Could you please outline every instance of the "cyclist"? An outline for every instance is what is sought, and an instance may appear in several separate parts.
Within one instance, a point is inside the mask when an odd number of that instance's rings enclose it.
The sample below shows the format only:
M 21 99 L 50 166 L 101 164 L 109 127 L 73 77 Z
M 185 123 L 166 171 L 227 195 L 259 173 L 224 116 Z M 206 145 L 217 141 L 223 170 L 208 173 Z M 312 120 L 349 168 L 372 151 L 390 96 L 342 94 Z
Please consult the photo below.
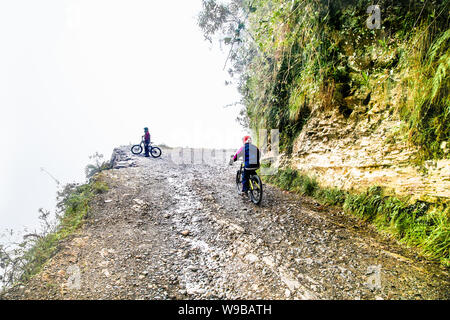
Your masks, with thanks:
M 150 135 L 148 131 L 148 127 L 145 127 L 144 130 L 144 143 L 145 157 L 149 157 L 149 149 L 150 139 Z
M 240 148 L 232 158 L 233 162 L 237 161 L 238 159 L 242 157 L 244 161 L 244 166 L 245 168 L 242 173 L 242 191 L 241 195 L 246 195 L 248 191 L 249 185 L 248 181 L 250 175 L 254 173 L 259 168 L 260 162 L 260 152 L 258 148 L 252 144 L 251 136 L 244 136 L 243 141 L 244 145 Z

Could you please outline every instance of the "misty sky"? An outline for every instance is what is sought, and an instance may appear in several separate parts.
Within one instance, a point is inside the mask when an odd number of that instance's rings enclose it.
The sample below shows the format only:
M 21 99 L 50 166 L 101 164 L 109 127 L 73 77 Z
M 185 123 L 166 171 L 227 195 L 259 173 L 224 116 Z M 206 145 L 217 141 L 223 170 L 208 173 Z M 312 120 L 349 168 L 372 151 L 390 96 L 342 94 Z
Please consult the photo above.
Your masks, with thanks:
M 89 161 L 88 156 L 98 151 L 108 159 L 114 146 L 139 142 L 144 126 L 148 126 L 154 142 L 178 146 L 238 148 L 243 132 L 236 120 L 239 107 L 222 108 L 227 104 L 239 101 L 239 96 L 235 88 L 223 85 L 227 77 L 223 67 L 227 53 L 205 41 L 196 23 L 196 17 L 201 7 L 201 0 L 150 1 L 146 0 L 0 0 L 0 194 L 0 229 L 35 225 L 39 206 L 52 210 L 56 193 L 56 184 L 49 176 L 39 170 L 41 166 L 62 182 L 84 181 L 84 167 Z

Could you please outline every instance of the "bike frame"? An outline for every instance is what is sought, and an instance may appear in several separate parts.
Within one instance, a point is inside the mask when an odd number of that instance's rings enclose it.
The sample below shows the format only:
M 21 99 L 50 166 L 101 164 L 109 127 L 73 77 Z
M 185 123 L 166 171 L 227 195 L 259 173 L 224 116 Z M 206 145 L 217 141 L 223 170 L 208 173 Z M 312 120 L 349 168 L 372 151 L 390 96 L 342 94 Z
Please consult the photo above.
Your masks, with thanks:
M 251 177 L 252 177 L 256 174 L 251 174 L 249 177 L 249 181 L 248 179 L 250 189 L 253 190 L 254 190 L 254 189 Z M 242 174 L 242 173 L 245 169 L 244 163 L 241 162 L 240 171 L 241 176 Z
M 144 149 L 145 145 L 145 141 L 143 137 L 140 144 L 143 149 Z M 149 143 L 149 149 L 150 153 L 153 148 L 151 144 L 152 144 L 151 140 Z

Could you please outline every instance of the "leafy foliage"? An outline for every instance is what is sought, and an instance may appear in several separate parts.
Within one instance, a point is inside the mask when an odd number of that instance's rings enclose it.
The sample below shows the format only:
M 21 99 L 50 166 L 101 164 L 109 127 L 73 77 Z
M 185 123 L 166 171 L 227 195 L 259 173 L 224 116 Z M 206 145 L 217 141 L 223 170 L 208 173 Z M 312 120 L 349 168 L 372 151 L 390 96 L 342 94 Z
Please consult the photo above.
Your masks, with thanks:
M 376 31 L 366 27 L 367 7 L 374 3 L 366 0 L 295 0 L 291 1 L 275 0 L 253 0 L 231 1 L 219 4 L 213 0 L 203 0 L 203 9 L 199 16 L 199 24 L 208 40 L 212 41 L 214 36 L 218 36 L 220 42 L 229 48 L 228 71 L 238 86 L 242 96 L 240 103 L 244 108 L 239 118 L 240 122 L 256 130 L 260 128 L 278 128 L 280 132 L 280 148 L 287 153 L 291 153 L 293 142 L 309 118 L 317 111 L 327 108 L 336 108 L 348 118 L 356 104 L 349 97 L 357 97 L 356 102 L 367 105 L 372 96 L 384 97 L 386 88 L 395 92 L 397 87 L 402 88 L 404 99 L 396 105 L 403 119 L 409 126 L 409 141 L 421 148 L 419 159 L 440 158 L 446 156 L 438 146 L 449 138 L 448 58 L 449 0 L 440 1 L 382 0 L 376 2 L 382 9 L 382 28 Z
M 373 223 L 379 230 L 395 237 L 405 244 L 417 246 L 426 258 L 438 260 L 445 266 L 450 267 L 450 208 L 444 204 L 431 207 L 427 202 L 418 201 L 411 203 L 407 198 L 403 199 L 393 196 L 384 196 L 382 188 L 375 186 L 362 193 L 352 193 L 335 188 L 322 188 L 314 178 L 291 169 L 283 169 L 278 171 L 277 175 L 265 177 L 266 181 L 274 184 L 285 190 L 289 190 L 313 197 L 323 204 L 343 206 L 344 210 L 368 222 Z
M 419 160 L 445 157 L 445 149 L 440 147 L 450 139 L 450 97 L 449 93 L 450 83 L 450 54 L 448 50 L 450 43 L 450 28 L 435 39 L 428 48 L 427 43 L 431 41 L 429 34 L 421 38 L 416 37 L 411 40 L 411 45 L 416 44 L 412 49 L 406 50 L 407 54 L 402 62 L 405 71 L 404 84 L 404 94 L 410 98 L 405 100 L 400 107 L 402 114 L 408 125 L 408 136 L 413 143 L 421 147 L 419 151 Z

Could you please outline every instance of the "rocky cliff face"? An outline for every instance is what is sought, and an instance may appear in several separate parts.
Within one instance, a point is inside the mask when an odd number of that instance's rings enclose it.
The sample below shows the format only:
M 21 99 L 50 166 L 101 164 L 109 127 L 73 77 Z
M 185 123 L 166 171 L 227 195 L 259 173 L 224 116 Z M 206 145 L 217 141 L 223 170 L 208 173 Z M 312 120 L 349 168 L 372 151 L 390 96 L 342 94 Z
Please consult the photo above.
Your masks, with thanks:
M 409 146 L 405 140 L 400 138 L 398 133 L 401 123 L 397 114 L 391 108 L 380 105 L 371 106 L 369 112 L 365 106 L 356 107 L 347 118 L 337 110 L 325 111 L 315 110 L 301 132 L 294 144 L 292 157 L 288 161 L 290 166 L 299 170 L 316 175 L 321 185 L 329 187 L 336 187 L 347 190 L 356 190 L 360 191 L 374 185 L 382 186 L 388 192 L 400 195 L 410 195 L 413 199 L 417 199 L 434 202 L 440 199 L 446 201 L 450 200 L 450 160 L 428 161 L 422 170 L 412 164 L 411 159 L 417 150 Z M 443 143 L 442 148 L 446 147 Z

